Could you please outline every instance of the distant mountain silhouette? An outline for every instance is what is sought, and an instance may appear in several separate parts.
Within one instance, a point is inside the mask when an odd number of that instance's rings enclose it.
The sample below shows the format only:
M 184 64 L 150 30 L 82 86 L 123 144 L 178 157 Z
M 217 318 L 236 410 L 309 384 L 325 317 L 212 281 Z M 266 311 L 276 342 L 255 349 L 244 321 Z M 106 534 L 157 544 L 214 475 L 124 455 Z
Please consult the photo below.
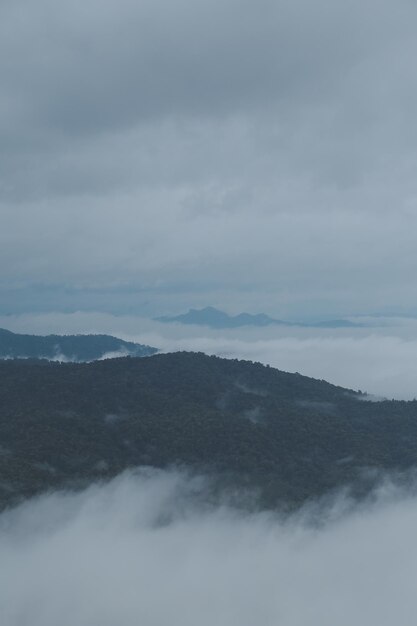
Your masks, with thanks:
M 231 316 L 224 312 L 213 307 L 209 306 L 202 309 L 190 309 L 187 313 L 172 317 L 166 316 L 155 318 L 158 321 L 166 323 L 173 322 L 178 322 L 184 324 L 203 325 L 215 328 L 234 328 L 244 326 L 267 326 L 273 324 L 284 324 L 284 322 L 272 318 L 264 314 L 260 314 L 254 315 L 246 313 L 241 313 L 235 316 Z
M 255 314 L 241 313 L 235 316 L 232 316 L 216 308 L 210 306 L 202 309 L 190 309 L 187 313 L 174 316 L 163 316 L 155 318 L 155 320 L 164 323 L 179 323 L 183 324 L 207 326 L 216 329 L 236 328 L 245 326 L 264 327 L 274 325 L 281 325 L 318 328 L 344 328 L 359 327 L 360 325 L 346 320 L 339 319 L 314 323 L 298 323 L 285 321 L 273 318 L 263 313 Z
M 22 358 L 59 359 L 71 361 L 90 361 L 102 358 L 108 354 L 114 353 L 123 356 L 134 356 L 138 357 L 149 356 L 156 353 L 157 349 L 148 346 L 125 341 L 108 335 L 53 335 L 43 336 L 24 334 L 17 334 L 5 329 L 0 329 L 0 359 L 11 358 Z

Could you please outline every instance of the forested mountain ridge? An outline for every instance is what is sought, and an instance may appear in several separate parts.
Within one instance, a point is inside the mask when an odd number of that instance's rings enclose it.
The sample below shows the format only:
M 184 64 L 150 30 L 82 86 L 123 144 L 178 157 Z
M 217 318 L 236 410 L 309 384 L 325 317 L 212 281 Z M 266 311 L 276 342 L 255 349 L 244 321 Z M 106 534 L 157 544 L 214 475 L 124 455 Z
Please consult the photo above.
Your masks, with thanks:
M 222 359 L 198 353 L 172 353 L 143 359 L 121 358 L 82 364 L 24 360 L 0 361 L 0 500 L 2 505 L 50 488 L 80 485 L 100 478 L 113 476 L 127 468 L 142 465 L 163 467 L 180 464 L 216 477 L 227 485 L 257 488 L 263 506 L 294 505 L 338 487 L 353 484 L 357 491 L 363 490 L 376 471 L 409 469 L 417 464 L 417 402 L 365 402 L 362 394 L 297 374 L 290 374 L 252 362 Z
M 38 358 L 75 361 L 90 361 L 102 358 L 107 354 L 118 353 L 125 355 L 140 357 L 155 354 L 157 350 L 148 346 L 125 341 L 115 337 L 107 335 L 52 335 L 44 336 L 14 333 L 5 329 L 0 329 L 0 359 L 9 358 Z

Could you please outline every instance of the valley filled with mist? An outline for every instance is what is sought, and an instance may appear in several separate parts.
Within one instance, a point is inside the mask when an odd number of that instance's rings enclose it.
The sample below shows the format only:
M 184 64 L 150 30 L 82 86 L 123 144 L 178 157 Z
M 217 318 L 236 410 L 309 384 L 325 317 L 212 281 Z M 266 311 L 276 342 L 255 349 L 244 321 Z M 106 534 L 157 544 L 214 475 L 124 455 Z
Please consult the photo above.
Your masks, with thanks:
M 149 348 L 151 334 L 143 328 L 134 338 L 148 338 L 144 345 L 97 333 L 116 332 L 121 323 L 130 339 L 141 320 L 83 314 L 8 318 L 14 328 L 42 332 L 48 325 L 55 335 L 0 334 L 0 513 L 0 617 L 5 626 L 91 626 L 184 624 L 286 626 L 364 623 L 374 625 L 408 624 L 417 609 L 413 584 L 417 571 L 413 537 L 417 518 L 417 401 L 404 399 L 394 400 L 269 366 L 269 357 L 277 346 L 316 345 L 318 367 L 323 340 L 340 347 L 346 340 L 370 344 L 370 336 L 383 347 L 383 332 L 403 332 L 402 344 L 412 341 L 413 323 L 387 327 L 321 330 L 287 330 L 269 343 L 240 328 L 240 344 L 229 329 L 215 340 L 226 350 L 259 350 L 264 363 L 186 351 L 167 351 L 182 340 L 188 346 L 186 335 L 164 324 L 166 345 Z M 209 346 L 200 329 L 187 339 L 192 345 Z M 90 335 L 79 334 L 80 324 L 87 322 Z M 20 356 L 9 354 L 13 345 L 21 350 Z M 372 388 L 372 375 L 362 381 Z M 212 341 L 212 351 L 223 353 Z M 61 347 L 70 349 L 64 359 Z M 23 353 L 30 348 L 41 353 Z
M 417 612 L 417 259 L 416 4 L 407 0 L 108 0 L 0 0 L 0 626 L 413 626 Z
M 121 357 L 116 353 L 85 364 L 24 357 L 0 360 L 0 588 L 0 616 L 6 626 L 103 626 L 171 623 L 232 626 L 309 624 L 316 626 L 407 623 L 417 608 L 413 583 L 417 570 L 413 538 L 417 516 L 417 402 L 382 399 L 295 373 L 287 373 L 257 362 L 221 358 L 193 352 L 176 352 L 138 357 Z M 79 345 L 95 336 L 78 336 Z
M 58 492 L 28 501 L 0 515 L 0 574 L 2 623 L 8 626 L 102 626 L 172 623 L 187 626 L 251 626 L 255 623 L 265 626 L 308 624 L 312 626 L 349 626 L 353 623 L 380 626 L 413 623 L 416 608 L 415 582 L 417 573 L 415 533 L 417 518 L 416 497 L 388 483 L 382 484 L 370 500 L 357 507 L 340 495 L 324 506 L 306 508 L 291 516 L 241 511 L 227 501 L 209 504 L 202 499 L 206 486 L 203 477 L 176 471 L 152 471 L 148 469 L 125 473 L 109 483 L 94 485 L 81 492 Z

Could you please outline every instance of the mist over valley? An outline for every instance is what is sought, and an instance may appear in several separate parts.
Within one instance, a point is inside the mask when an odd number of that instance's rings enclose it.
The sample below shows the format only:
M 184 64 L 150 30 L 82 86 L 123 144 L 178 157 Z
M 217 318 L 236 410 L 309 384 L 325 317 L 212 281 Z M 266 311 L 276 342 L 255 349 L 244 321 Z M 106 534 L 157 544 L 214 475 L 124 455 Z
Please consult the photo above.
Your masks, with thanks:
M 284 518 L 275 514 L 246 513 L 225 501 L 216 505 L 202 505 L 201 495 L 205 488 L 204 478 L 176 472 L 142 470 L 126 473 L 109 483 L 94 486 L 78 493 L 58 492 L 28 501 L 0 516 L 1 590 L 0 612 L 3 624 L 10 626 L 102 626 L 176 623 L 186 625 L 252 626 L 255 622 L 263 626 L 307 624 L 314 626 L 350 626 L 354 623 L 382 626 L 411 623 L 416 610 L 415 584 L 417 556 L 414 538 L 417 515 L 416 498 L 385 482 L 370 501 L 355 509 L 341 495 L 318 512 L 306 509 L 296 515 Z
M 416 4 L 407 0 L 147 0 L 74 0 L 70 2 L 0 0 L 0 626 L 413 626 L 416 614 L 417 544 L 417 259 Z

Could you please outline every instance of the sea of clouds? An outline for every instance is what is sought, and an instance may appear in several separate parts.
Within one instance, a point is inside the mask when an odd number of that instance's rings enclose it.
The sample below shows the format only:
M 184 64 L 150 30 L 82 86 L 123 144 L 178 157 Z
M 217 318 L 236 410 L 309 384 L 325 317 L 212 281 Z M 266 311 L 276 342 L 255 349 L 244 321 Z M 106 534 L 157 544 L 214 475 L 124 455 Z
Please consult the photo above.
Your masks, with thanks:
M 417 501 L 412 494 L 385 481 L 367 502 L 355 506 L 342 493 L 326 504 L 312 503 L 301 511 L 285 517 L 277 513 L 249 513 L 226 502 L 207 504 L 205 479 L 174 471 L 139 470 L 125 473 L 109 483 L 94 485 L 79 493 L 58 492 L 38 497 L 0 514 L 0 625 L 5 626 L 177 626 L 351 626 L 355 624 L 370 626 L 410 626 L 417 611 L 415 584 L 417 577 Z M 417 321 L 400 319 L 363 320 L 367 327 L 340 329 L 278 327 L 214 331 L 207 328 L 166 325 L 133 316 L 116 316 L 96 313 L 47 314 L 0 317 L 0 326 L 14 331 L 40 334 L 57 333 L 107 333 L 155 346 L 161 350 L 200 350 L 210 354 L 255 360 L 381 396 L 410 398 L 415 396 L 417 363 Z
M 285 518 L 273 513 L 244 513 L 226 505 L 203 505 L 200 497 L 205 480 L 180 473 L 139 470 L 121 476 L 106 485 L 94 485 L 80 494 L 56 493 L 34 499 L 0 515 L 0 622 L 4 626 L 162 626 L 169 624 L 176 626 L 351 626 L 355 624 L 370 626 L 410 626 L 416 615 L 417 545 L 414 538 L 417 521 L 417 501 L 386 485 L 371 502 L 347 510 L 342 498 L 321 512 L 321 523 L 306 510 Z
M 109 333 L 124 339 L 153 346 L 163 351 L 187 350 L 198 351 L 230 358 L 238 358 L 261 362 L 286 371 L 299 373 L 353 389 L 360 389 L 374 396 L 401 399 L 412 399 L 417 396 L 417 320 L 400 318 L 359 318 L 354 321 L 363 323 L 364 327 L 337 329 L 325 329 L 282 326 L 213 330 L 206 327 L 164 324 L 135 316 L 122 315 L 116 316 L 104 313 L 80 312 L 71 314 L 55 313 L 0 316 L 0 326 L 16 332 L 25 332 L 39 334 L 62 333 Z M 124 356 L 118 353 L 109 356 Z

